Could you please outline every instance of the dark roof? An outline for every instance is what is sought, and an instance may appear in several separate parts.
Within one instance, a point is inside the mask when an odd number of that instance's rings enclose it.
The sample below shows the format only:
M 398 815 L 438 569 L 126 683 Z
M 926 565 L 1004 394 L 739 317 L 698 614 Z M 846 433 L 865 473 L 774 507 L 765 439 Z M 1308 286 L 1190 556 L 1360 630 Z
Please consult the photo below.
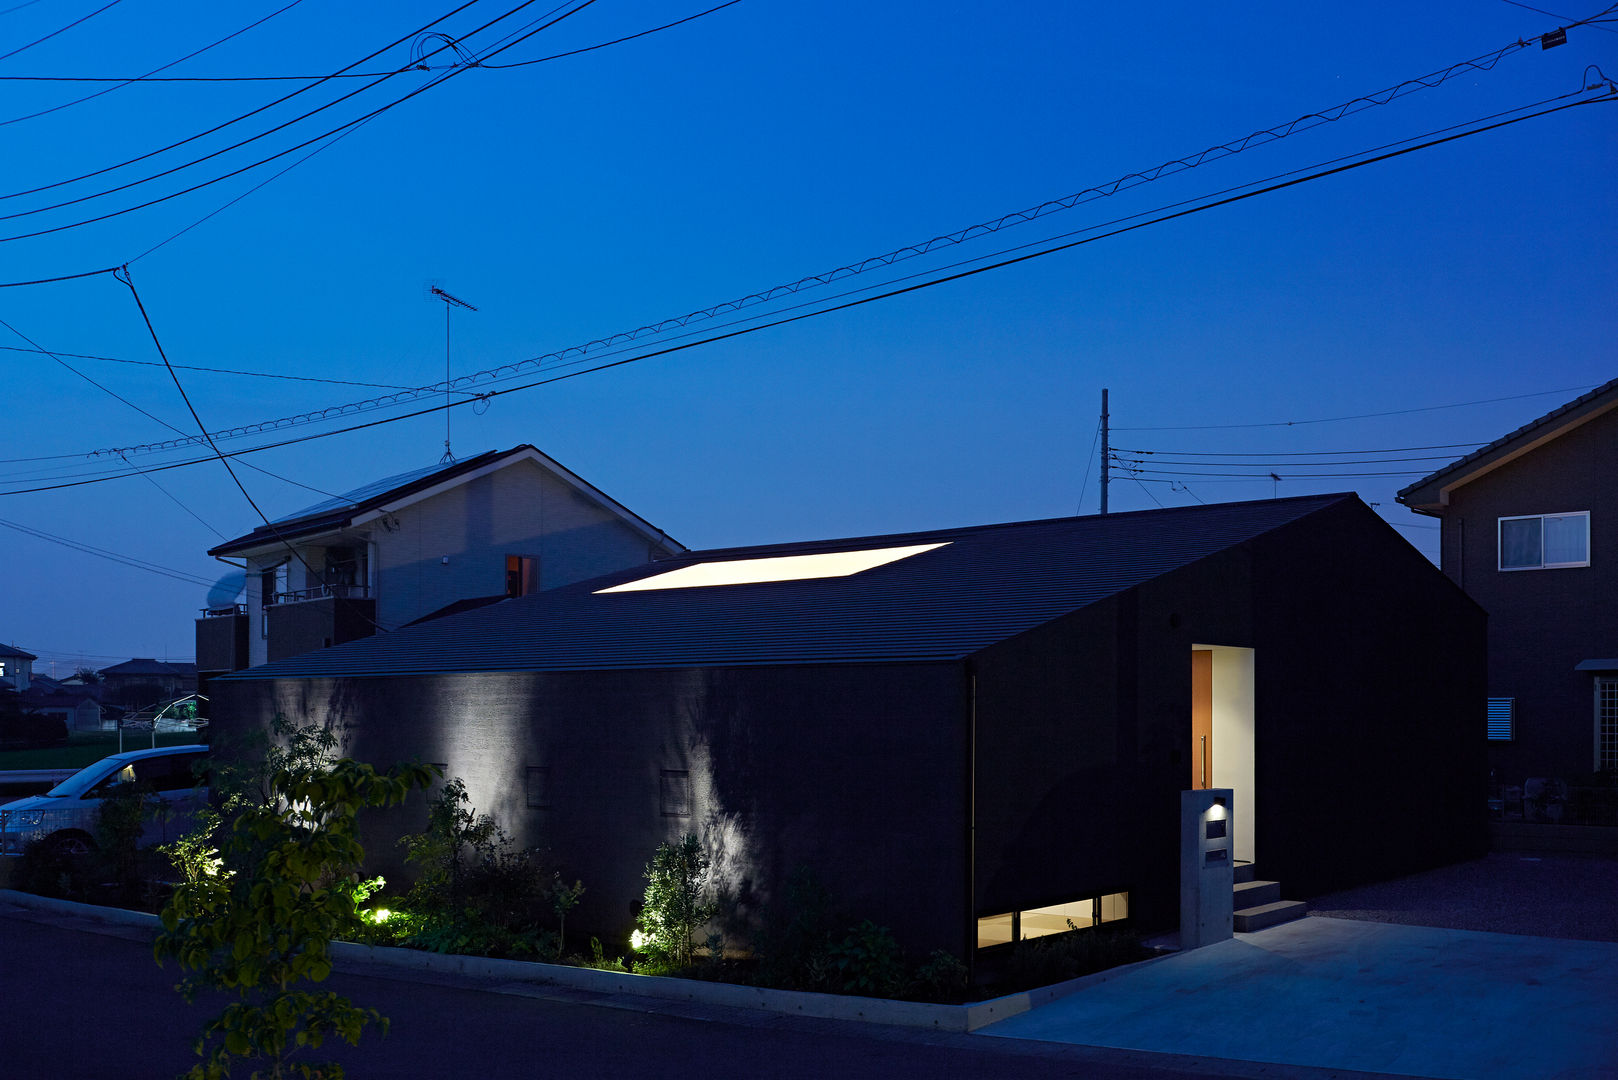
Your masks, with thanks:
M 403 625 L 412 626 L 428 622 L 451 615 L 472 610 L 508 599 L 507 594 L 503 593 L 484 597 L 465 598 L 454 601 Z
M 1412 506 L 1433 507 L 1440 503 L 1443 488 L 1456 486 L 1524 451 L 1529 444 L 1544 440 L 1618 403 L 1618 379 L 1613 379 L 1401 489 L 1396 496 L 1399 502 Z
M 357 516 L 388 508 L 392 504 L 505 459 L 526 455 L 543 461 L 552 472 L 589 493 L 630 522 L 640 525 L 648 535 L 655 535 L 663 546 L 676 551 L 684 548 L 650 524 L 624 508 L 531 445 L 525 443 L 504 451 L 490 451 L 456 462 L 426 467 L 375 481 L 259 527 L 250 532 L 208 550 L 211 556 L 229 556 L 258 547 L 348 527 Z
M 196 675 L 197 669 L 195 663 L 179 663 L 161 662 L 151 658 L 134 658 L 119 664 L 100 669 L 100 674 L 118 676 L 137 676 L 142 675 L 191 677 Z
M 257 667 L 221 679 L 394 676 L 463 671 L 535 671 L 959 659 L 1028 629 L 1325 509 L 1357 500 L 1351 493 L 1029 522 L 887 536 L 692 552 L 666 560 Z M 946 545 L 845 577 L 601 594 L 605 588 L 698 563 L 931 544 Z
M 35 655 L 13 647 L 2 644 L 0 644 L 0 657 L 8 657 L 32 660 L 39 659 Z

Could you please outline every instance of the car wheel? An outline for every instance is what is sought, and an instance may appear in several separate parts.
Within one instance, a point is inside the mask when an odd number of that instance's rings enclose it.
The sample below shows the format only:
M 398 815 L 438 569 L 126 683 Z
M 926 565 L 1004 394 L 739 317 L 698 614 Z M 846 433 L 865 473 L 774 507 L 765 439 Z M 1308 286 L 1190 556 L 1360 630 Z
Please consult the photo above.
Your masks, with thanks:
M 63 831 L 51 835 L 47 841 L 53 853 L 62 856 L 76 856 L 89 854 L 96 850 L 96 844 L 89 835 L 78 831 Z

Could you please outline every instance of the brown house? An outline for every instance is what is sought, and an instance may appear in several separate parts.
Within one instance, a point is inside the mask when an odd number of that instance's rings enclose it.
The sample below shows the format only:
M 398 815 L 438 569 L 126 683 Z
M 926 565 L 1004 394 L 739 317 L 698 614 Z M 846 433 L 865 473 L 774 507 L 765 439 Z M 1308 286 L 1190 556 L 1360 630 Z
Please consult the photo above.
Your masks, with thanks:
M 1618 771 L 1618 382 L 1617 378 L 1405 488 L 1397 498 L 1414 511 L 1441 519 L 1441 568 L 1488 612 L 1489 762 L 1498 784 L 1520 785 L 1530 778 L 1576 778 L 1596 770 Z

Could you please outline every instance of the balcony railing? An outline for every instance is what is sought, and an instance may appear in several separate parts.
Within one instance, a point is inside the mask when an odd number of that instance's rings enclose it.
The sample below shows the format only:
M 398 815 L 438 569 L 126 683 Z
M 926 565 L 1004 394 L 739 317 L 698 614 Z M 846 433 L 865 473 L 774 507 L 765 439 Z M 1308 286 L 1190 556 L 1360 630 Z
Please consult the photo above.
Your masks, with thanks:
M 364 585 L 322 584 L 307 589 L 278 592 L 274 594 L 274 603 L 289 603 L 332 598 L 363 599 L 368 598 L 368 587 Z
M 243 603 L 216 607 L 206 607 L 201 610 L 200 618 L 215 618 L 246 614 L 246 607 Z

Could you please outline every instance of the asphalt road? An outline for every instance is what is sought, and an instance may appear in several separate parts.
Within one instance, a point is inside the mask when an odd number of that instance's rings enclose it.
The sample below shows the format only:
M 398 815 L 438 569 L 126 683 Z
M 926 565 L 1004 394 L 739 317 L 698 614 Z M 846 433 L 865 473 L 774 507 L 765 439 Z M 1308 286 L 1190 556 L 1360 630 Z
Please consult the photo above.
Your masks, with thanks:
M 389 1035 L 367 1034 L 357 1049 L 340 1045 L 329 1056 L 344 1063 L 354 1080 L 451 1077 L 461 1080 L 540 1077 L 613 1078 L 688 1076 L 709 1080 L 779 1078 L 1079 1078 L 1113 1080 L 1184 1077 L 1328 1078 L 1362 1074 L 822 1021 L 711 1007 L 659 1008 L 653 1013 L 629 999 L 605 1000 L 532 986 L 482 986 L 464 978 L 414 974 L 408 977 L 337 973 L 326 985 L 392 1018 Z M 0 905 L 0 1078 L 7 1080 L 139 1080 L 174 1077 L 195 1062 L 189 1044 L 211 1009 L 186 1003 L 171 989 L 178 972 L 155 966 L 146 932 Z

